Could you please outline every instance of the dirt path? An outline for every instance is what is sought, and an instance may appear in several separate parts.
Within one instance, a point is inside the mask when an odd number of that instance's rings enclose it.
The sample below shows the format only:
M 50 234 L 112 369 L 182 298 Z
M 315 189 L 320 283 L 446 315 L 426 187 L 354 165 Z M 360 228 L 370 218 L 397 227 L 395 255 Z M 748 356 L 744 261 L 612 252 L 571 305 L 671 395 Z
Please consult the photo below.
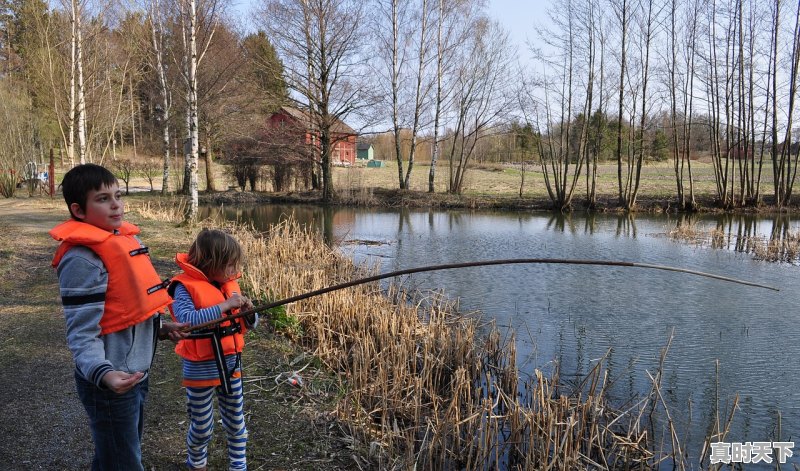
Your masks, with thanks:
M 72 359 L 65 342 L 65 331 L 56 275 L 50 265 L 55 243 L 47 234 L 48 230 L 65 218 L 66 212 L 62 201 L 22 197 L 0 200 L 0 300 L 0 441 L 0 467 L 4 470 L 61 469 L 88 469 L 91 461 L 92 445 L 87 419 L 75 390 Z M 326 418 L 336 394 L 335 383 L 320 372 L 305 371 L 307 384 L 302 390 L 273 382 L 280 372 L 298 368 L 291 362 L 300 354 L 285 340 L 260 331 L 253 334 L 244 357 L 247 421 L 250 438 L 248 453 L 249 469 L 352 469 L 351 451 L 330 435 L 330 424 Z M 146 469 L 171 470 L 184 469 L 186 418 L 183 392 L 180 386 L 180 365 L 170 343 L 159 345 L 151 375 L 143 452 Z M 192 237 L 189 230 L 126 216 L 128 220 L 141 226 L 144 241 L 152 247 L 157 269 L 165 276 L 169 276 L 170 257 Z M 209 469 L 226 469 L 225 447 L 219 425 L 211 447 Z

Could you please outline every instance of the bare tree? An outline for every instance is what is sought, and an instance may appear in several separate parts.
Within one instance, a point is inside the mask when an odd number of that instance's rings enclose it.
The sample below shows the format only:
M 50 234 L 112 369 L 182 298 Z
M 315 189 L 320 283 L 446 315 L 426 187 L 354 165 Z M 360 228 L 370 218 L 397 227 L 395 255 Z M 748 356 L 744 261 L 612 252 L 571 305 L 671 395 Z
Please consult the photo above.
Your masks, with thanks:
M 395 156 L 398 166 L 398 179 L 400 190 L 409 188 L 411 171 L 413 167 L 419 131 L 425 125 L 421 121 L 423 109 L 433 84 L 427 71 L 430 60 L 429 51 L 432 46 L 429 28 L 431 11 L 428 0 L 422 0 L 418 3 L 407 0 L 385 0 L 377 3 L 384 13 L 376 29 L 380 31 L 387 31 L 386 35 L 377 34 L 381 50 L 385 51 L 386 69 L 389 73 L 386 81 L 390 84 L 391 110 Z M 402 136 L 408 128 L 410 141 L 407 170 L 403 170 Z
M 79 0 L 71 0 L 72 29 L 72 40 L 74 51 L 74 60 L 73 64 L 75 77 L 75 110 L 77 123 L 78 157 L 80 163 L 84 164 L 87 159 L 86 124 L 86 107 L 84 82 L 83 55 L 83 33 L 81 24 L 82 8 Z
M 222 20 L 217 27 L 214 42 L 209 46 L 203 66 L 198 101 L 202 117 L 200 126 L 205 140 L 203 155 L 206 167 L 206 189 L 211 192 L 216 190 L 213 167 L 213 156 L 223 148 L 224 141 L 230 138 L 238 138 L 251 132 L 253 127 L 248 119 L 255 115 L 257 120 L 261 119 L 257 114 L 260 110 L 261 101 L 252 99 L 258 91 L 248 82 L 244 51 L 239 37 L 227 23 Z
M 449 155 L 449 179 L 448 192 L 458 194 L 463 191 L 468 164 L 480 139 L 486 137 L 486 131 L 507 114 L 515 101 L 511 93 L 511 84 L 514 79 L 511 64 L 507 33 L 497 24 L 485 18 L 479 18 L 471 26 L 472 34 L 462 52 L 453 84 L 453 140 Z
M 32 112 L 30 100 L 27 94 L 24 84 L 15 83 L 9 78 L 5 78 L 0 81 L 0 125 L 4 131 L 0 135 L 0 195 L 8 198 L 14 196 L 19 178 L 23 173 L 23 169 L 26 164 L 26 156 L 32 155 L 35 151 L 35 118 Z
M 332 176 L 332 153 L 337 137 L 333 130 L 335 125 L 359 114 L 365 123 L 367 107 L 374 102 L 368 83 L 364 78 L 366 71 L 366 56 L 361 52 L 365 44 L 364 16 L 366 9 L 361 2 L 353 0 L 264 0 L 262 19 L 284 63 L 286 74 L 287 85 L 299 95 L 300 105 L 311 116 L 319 142 L 320 162 L 322 174 L 322 202 L 331 202 L 335 195 Z
M 593 155 L 596 163 L 587 174 L 587 194 L 594 193 L 594 177 L 589 178 L 589 173 L 596 171 L 597 139 L 590 145 L 589 136 L 593 115 L 597 50 L 596 38 L 598 19 L 595 2 L 566 1 L 555 4 L 549 12 L 549 27 L 539 31 L 539 35 L 549 47 L 551 54 L 538 53 L 538 57 L 545 74 L 540 80 L 540 92 L 544 97 L 544 102 L 535 107 L 533 124 L 537 137 L 536 141 L 541 159 L 541 165 L 548 193 L 555 207 L 561 210 L 569 209 L 581 172 Z M 593 204 L 590 196 L 589 205 Z
M 183 27 L 183 43 L 184 47 L 182 76 L 186 89 L 186 113 L 187 133 L 184 149 L 186 166 L 185 173 L 188 183 L 184 181 L 184 186 L 188 191 L 190 202 L 187 206 L 186 220 L 193 220 L 197 214 L 199 198 L 198 191 L 199 118 L 198 87 L 198 69 L 202 63 L 213 39 L 219 23 L 219 16 L 222 12 L 222 5 L 215 0 L 181 0 L 180 4 L 181 23 Z
M 641 107 L 639 127 L 636 142 L 635 170 L 628 167 L 628 179 L 626 195 L 626 210 L 635 207 L 641 178 L 641 172 L 647 148 L 645 144 L 645 128 L 649 112 L 648 106 L 649 102 L 648 90 L 649 80 L 651 47 L 655 32 L 655 24 L 658 20 L 655 9 L 654 0 L 645 0 L 643 6 L 644 11 L 642 21 L 640 38 L 641 72 Z
M 794 33 L 790 48 L 788 105 L 787 103 L 788 113 L 786 120 L 786 128 L 780 154 L 780 160 L 783 178 L 781 188 L 783 192 L 781 200 L 787 203 L 790 201 L 793 187 L 797 173 L 799 152 L 792 156 L 790 150 L 792 146 L 792 132 L 794 112 L 800 80 L 800 1 L 798 1 L 797 7 L 795 13 L 795 23 L 793 29 Z
M 148 6 L 148 16 L 151 32 L 152 59 L 151 68 L 157 76 L 158 90 L 161 104 L 156 108 L 157 113 L 157 119 L 161 126 L 161 137 L 163 161 L 163 169 L 161 194 L 166 195 L 169 191 L 170 155 L 170 121 L 172 102 L 171 92 L 167 82 L 167 71 L 164 59 L 165 39 L 164 30 L 165 12 L 158 0 L 150 0 Z
M 617 122 L 617 140 L 616 153 L 618 185 L 618 196 L 620 205 L 628 207 L 629 202 L 626 194 L 624 190 L 624 181 L 622 171 L 623 162 L 622 158 L 623 144 L 623 118 L 625 94 L 625 78 L 627 75 L 627 51 L 628 27 L 630 10 L 628 0 L 621 0 L 621 3 L 615 5 L 615 13 L 619 20 L 620 32 L 621 36 L 620 43 L 620 61 L 619 84 L 618 88 L 619 96 Z
M 471 1 L 461 2 L 454 0 L 437 0 L 436 23 L 436 60 L 434 109 L 431 165 L 429 170 L 428 191 L 433 194 L 437 164 L 441 152 L 441 148 L 439 136 L 440 126 L 443 120 L 442 115 L 452 89 L 445 86 L 445 82 L 456 66 L 457 49 L 465 43 L 471 21 L 467 18 L 472 18 L 477 11 L 477 5 Z

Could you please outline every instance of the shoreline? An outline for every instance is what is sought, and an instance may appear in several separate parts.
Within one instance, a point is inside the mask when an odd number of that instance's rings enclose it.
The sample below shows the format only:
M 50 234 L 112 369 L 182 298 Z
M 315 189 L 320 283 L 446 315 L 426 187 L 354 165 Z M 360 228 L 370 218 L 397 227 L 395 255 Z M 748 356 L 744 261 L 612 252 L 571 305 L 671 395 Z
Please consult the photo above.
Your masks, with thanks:
M 336 200 L 328 205 L 335 207 L 345 207 L 437 209 L 493 210 L 572 213 L 653 214 L 730 214 L 789 215 L 800 214 L 800 207 L 796 204 L 780 207 L 764 203 L 758 205 L 725 209 L 715 206 L 715 200 L 708 198 L 696 198 L 697 205 L 694 211 L 679 210 L 675 201 L 665 198 L 643 196 L 638 198 L 636 209 L 629 212 L 616 204 L 616 198 L 605 196 L 598 198 L 598 205 L 594 208 L 581 207 L 576 203 L 570 210 L 560 211 L 554 208 L 551 201 L 546 198 L 523 198 L 507 195 L 455 195 L 443 193 L 430 193 L 413 190 L 403 190 L 379 188 L 365 188 L 354 191 L 341 190 L 337 192 Z M 324 205 L 319 191 L 271 193 L 265 192 L 242 191 L 235 189 L 230 189 L 225 191 L 201 192 L 199 196 L 200 204 L 307 204 Z

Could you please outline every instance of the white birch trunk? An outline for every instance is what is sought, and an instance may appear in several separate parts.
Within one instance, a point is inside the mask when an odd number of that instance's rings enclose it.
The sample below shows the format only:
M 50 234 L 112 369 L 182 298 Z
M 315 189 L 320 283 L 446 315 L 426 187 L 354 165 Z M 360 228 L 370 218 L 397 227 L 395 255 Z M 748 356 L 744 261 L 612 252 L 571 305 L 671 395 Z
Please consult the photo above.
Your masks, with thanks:
M 162 123 L 162 144 L 163 160 L 162 195 L 166 195 L 169 191 L 170 155 L 170 130 L 169 126 L 170 110 L 170 96 L 167 87 L 165 66 L 163 60 L 163 36 L 161 28 L 161 21 L 160 8 L 158 0 L 153 0 L 151 7 L 151 38 L 155 59 L 155 66 L 158 79 L 158 83 L 162 109 L 161 117 Z
M 133 151 L 133 156 L 135 162 L 138 156 L 137 154 L 136 131 L 136 110 L 134 100 L 134 92 L 132 78 L 132 74 L 130 74 L 128 78 L 129 78 L 129 99 L 131 122 L 132 143 Z
M 400 189 L 406 189 L 403 177 L 403 170 L 399 116 L 398 104 L 399 100 L 399 55 L 398 46 L 399 36 L 398 13 L 398 0 L 391 0 L 392 41 L 392 46 L 391 59 L 392 65 L 391 78 L 392 100 L 392 117 L 395 149 L 395 153 L 398 169 L 398 180 Z
M 427 0 L 422 0 L 421 9 L 422 17 L 420 33 L 419 52 L 417 76 L 415 92 L 415 104 L 408 164 L 404 183 L 404 187 L 410 189 L 410 176 L 413 166 L 418 133 L 420 125 L 419 123 L 422 110 L 422 105 L 425 93 L 422 90 L 422 82 L 425 69 L 425 60 L 427 48 L 427 11 L 428 7 Z
M 196 218 L 198 210 L 198 127 L 197 78 L 196 76 L 197 68 L 196 23 L 196 10 L 197 6 L 195 0 L 189 0 L 189 20 L 188 43 L 189 48 L 188 73 L 188 136 L 190 144 L 190 151 L 187 160 L 187 164 L 189 171 L 189 186 L 190 202 L 186 219 L 192 220 Z
M 435 174 L 439 151 L 439 144 L 438 139 L 442 100 L 442 69 L 443 59 L 442 36 L 442 30 L 444 11 L 443 4 L 444 0 L 439 0 L 438 5 L 437 42 L 437 64 L 436 81 L 437 79 L 436 91 L 433 144 L 431 163 L 429 173 L 428 192 L 432 194 L 435 190 Z
M 70 167 L 74 166 L 75 124 L 76 100 L 76 51 L 77 35 L 76 30 L 77 4 L 77 0 L 71 0 L 71 12 L 70 23 L 71 27 L 70 44 L 70 74 L 68 123 L 67 140 L 66 144 Z
M 76 50 L 76 59 L 75 63 L 77 75 L 77 135 L 79 151 L 79 161 L 81 165 L 87 162 L 86 120 L 85 92 L 82 61 L 83 61 L 82 44 L 82 38 L 81 13 L 76 0 L 73 1 L 76 7 L 75 12 L 75 28 L 76 38 L 75 42 Z

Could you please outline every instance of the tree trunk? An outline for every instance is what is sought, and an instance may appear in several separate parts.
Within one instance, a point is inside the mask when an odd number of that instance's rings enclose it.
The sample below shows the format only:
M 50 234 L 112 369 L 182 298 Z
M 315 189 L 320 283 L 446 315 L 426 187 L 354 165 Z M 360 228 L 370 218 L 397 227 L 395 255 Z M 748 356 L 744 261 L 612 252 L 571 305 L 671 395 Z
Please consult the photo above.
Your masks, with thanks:
M 188 42 L 189 47 L 188 70 L 188 107 L 187 105 L 189 150 L 187 162 L 187 167 L 189 171 L 189 190 L 190 202 L 187 209 L 187 220 L 196 220 L 198 209 L 198 114 L 197 91 L 197 76 L 196 17 L 196 0 L 188 0 L 189 12 L 189 19 Z
M 406 189 L 405 185 L 401 147 L 401 141 L 398 104 L 399 106 L 399 54 L 398 47 L 399 35 L 398 14 L 397 10 L 398 6 L 398 0 L 391 0 L 392 40 L 391 63 L 392 68 L 391 75 L 392 103 L 392 116 L 395 154 L 398 170 L 398 180 L 400 189 Z
M 424 99 L 424 95 L 422 91 L 422 82 L 425 66 L 425 55 L 427 48 L 427 42 L 426 38 L 428 13 L 427 0 L 422 0 L 421 12 L 422 18 L 420 29 L 419 54 L 417 75 L 416 79 L 414 115 L 411 133 L 411 140 L 409 154 L 408 166 L 405 177 L 404 188 L 410 188 L 410 175 L 413 167 L 419 129 L 419 123 Z
M 621 19 L 620 25 L 621 29 L 621 56 L 619 86 L 619 98 L 617 127 L 617 145 L 616 150 L 619 204 L 627 208 L 628 205 L 626 196 L 623 191 L 622 160 L 622 139 L 623 133 L 622 126 L 623 122 L 625 73 L 626 71 L 626 50 L 627 28 L 627 0 L 623 0 L 622 4 Z
M 437 82 L 436 89 L 436 93 L 434 123 L 434 132 L 432 145 L 433 149 L 428 181 L 428 193 L 434 193 L 435 189 L 435 178 L 436 168 L 439 152 L 439 144 L 438 139 L 442 100 L 442 67 L 443 61 L 442 38 L 442 30 L 444 10 L 443 4 L 445 0 L 439 0 L 438 7 L 437 40 L 437 67 L 436 78 Z
M 213 167 L 213 156 L 211 148 L 211 140 L 207 136 L 206 141 L 206 146 L 205 150 L 204 155 L 206 174 L 206 190 L 210 192 L 216 191 L 214 172 Z

